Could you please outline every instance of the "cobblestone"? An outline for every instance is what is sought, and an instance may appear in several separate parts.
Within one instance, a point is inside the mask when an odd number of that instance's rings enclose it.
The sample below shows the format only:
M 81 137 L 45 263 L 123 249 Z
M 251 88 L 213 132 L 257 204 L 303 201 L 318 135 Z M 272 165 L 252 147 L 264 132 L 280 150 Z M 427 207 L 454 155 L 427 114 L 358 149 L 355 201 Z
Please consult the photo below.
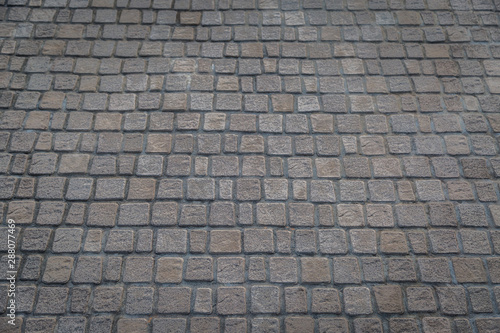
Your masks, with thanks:
M 497 2 L 483 1 L 239 0 L 92 0 L 8 0 L 0 12 L 0 211 L 5 213 L 4 224 L 15 219 L 18 262 L 17 324 L 13 327 L 0 320 L 0 331 L 89 332 L 261 332 L 493 332 L 498 326 L 499 279 L 500 211 L 498 207 L 500 83 Z M 7 304 L 4 287 L 0 303 Z

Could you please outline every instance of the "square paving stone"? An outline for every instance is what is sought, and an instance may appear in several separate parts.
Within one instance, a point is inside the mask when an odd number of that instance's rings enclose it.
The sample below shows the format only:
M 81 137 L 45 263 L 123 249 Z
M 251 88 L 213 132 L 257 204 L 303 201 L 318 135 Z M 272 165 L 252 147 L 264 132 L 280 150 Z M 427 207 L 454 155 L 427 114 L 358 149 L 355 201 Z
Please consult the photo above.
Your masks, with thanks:
M 443 283 L 451 281 L 451 275 L 450 270 L 448 266 L 448 260 L 445 258 L 418 258 L 418 265 L 420 273 L 420 277 L 423 282 L 441 282 Z
M 155 281 L 161 283 L 179 283 L 182 281 L 183 259 L 181 258 L 158 258 L 156 266 L 156 270 Z
M 127 203 L 120 205 L 120 211 L 118 221 L 118 225 L 125 225 L 129 226 L 142 225 L 148 225 L 149 223 L 150 215 L 149 211 L 150 207 L 148 203 Z
M 444 317 L 427 317 L 422 320 L 423 328 L 425 331 L 430 332 L 452 332 L 451 329 L 449 319 Z
M 196 291 L 196 296 L 194 306 L 193 308 L 194 312 L 201 313 L 212 313 L 212 289 L 208 288 L 198 288 Z
M 187 249 L 187 231 L 180 229 L 169 229 L 167 230 L 160 230 L 157 232 L 156 247 L 156 253 L 186 253 Z
M 243 283 L 245 279 L 245 259 L 237 257 L 223 257 L 217 259 L 217 281 L 221 283 Z
M 424 206 L 417 204 L 403 204 L 396 206 L 396 216 L 398 221 L 398 225 L 405 227 L 422 227 L 426 226 L 428 222 L 427 219 Z
M 329 283 L 331 280 L 331 275 L 330 266 L 329 262 L 327 258 L 309 258 L 303 257 L 300 259 L 301 265 L 302 279 L 302 283 L 311 283 L 315 284 L 320 283 Z
M 357 284 L 361 283 L 361 272 L 359 264 L 357 258 L 353 257 L 339 257 L 333 259 L 333 272 L 334 282 L 340 284 Z
M 153 303 L 154 289 L 150 287 L 129 287 L 127 291 L 125 313 L 133 315 L 138 315 L 151 314 L 153 307 Z
M 34 201 L 10 201 L 7 211 L 7 219 L 13 219 L 18 224 L 29 224 L 33 221 L 36 204 Z
M 317 288 L 312 290 L 312 300 L 311 311 L 314 313 L 341 313 L 341 308 L 339 294 L 337 290 L 333 288 Z
M 314 330 L 314 319 L 310 317 L 296 316 L 298 317 L 288 317 L 285 319 L 285 323 L 286 331 L 288 332 L 292 332 L 296 333 L 301 332 L 313 332 Z
M 404 312 L 402 293 L 401 288 L 397 285 L 385 285 L 383 286 L 379 286 L 373 287 L 373 290 L 378 309 L 382 313 L 400 313 Z
M 80 256 L 77 261 L 76 264 L 73 277 L 73 283 L 91 283 L 98 284 L 101 282 L 102 274 L 102 268 L 103 264 L 102 262 L 102 258 L 98 257 L 88 256 Z
M 487 226 L 488 224 L 483 205 L 475 204 L 459 204 L 458 206 L 461 220 L 461 224 L 464 226 L 475 227 Z
M 66 204 L 62 202 L 53 202 L 45 201 L 40 204 L 40 206 L 37 218 L 36 223 L 40 225 L 58 225 L 62 223 L 62 219 L 66 208 Z
M 63 199 L 63 192 L 66 181 L 66 178 L 62 177 L 43 177 L 39 179 L 37 187 L 37 192 L 36 197 L 39 199 Z
M 298 279 L 298 270 L 297 259 L 292 257 L 274 257 L 269 260 L 270 274 L 270 281 L 276 283 L 297 283 Z
M 306 203 L 289 203 L 288 208 L 290 226 L 314 226 L 314 205 Z
M 95 198 L 97 200 L 102 200 L 123 199 L 125 194 L 126 179 L 122 178 L 99 178 L 96 183 Z
M 394 219 L 393 215 L 392 206 L 383 204 L 367 204 L 366 207 L 366 216 L 368 225 L 372 227 L 394 227 Z
M 216 317 L 196 317 L 191 319 L 191 332 L 196 333 L 216 333 L 220 331 L 220 319 Z
M 360 181 L 354 181 L 340 180 L 340 200 L 349 202 L 350 201 L 366 201 L 367 197 L 366 190 L 364 182 Z
M 68 294 L 69 288 L 61 287 L 40 287 L 39 290 L 38 299 L 35 311 L 36 314 L 64 314 L 66 311 L 66 303 L 68 298 Z
M 65 197 L 68 200 L 81 200 L 85 201 L 90 198 L 93 187 L 93 179 L 89 178 L 71 178 L 69 181 L 68 186 Z
M 373 230 L 352 229 L 350 232 L 351 244 L 353 248 L 353 253 L 365 253 L 365 254 L 369 253 L 374 254 L 377 250 L 377 244 L 375 231 Z
M 340 226 L 345 227 L 358 227 L 364 225 L 364 215 L 362 206 L 358 204 L 339 204 L 337 207 L 338 222 Z
M 347 251 L 347 242 L 345 232 L 342 230 L 333 230 L 321 229 L 318 233 L 318 240 L 320 252 L 324 254 L 345 254 Z
M 50 283 L 63 284 L 68 282 L 70 278 L 71 272 L 73 268 L 73 258 L 69 257 L 58 257 L 53 256 L 48 258 L 42 280 L 45 283 Z
M 94 292 L 93 307 L 94 311 L 101 312 L 116 312 L 120 310 L 123 298 L 124 291 L 122 287 L 111 287 L 97 286 Z
M 61 319 L 60 317 L 57 327 L 57 332 L 65 332 L 69 331 L 74 332 L 83 332 L 85 331 L 86 323 L 86 318 L 82 317 L 62 317 Z
M 126 333 L 139 332 L 143 332 L 148 330 L 148 322 L 144 319 L 132 319 L 120 318 L 117 322 L 116 326 L 118 331 Z
M 321 331 L 324 331 L 333 330 L 334 332 L 345 333 L 349 332 L 347 319 L 341 318 L 320 318 L 319 321 L 319 327 Z
M 50 331 L 54 332 L 56 325 L 56 319 L 54 318 L 30 318 L 26 320 L 26 330 L 32 330 L 30 331 L 38 330 L 43 332 L 46 331 L 50 332 Z
M 276 314 L 280 312 L 280 295 L 278 287 L 270 286 L 253 286 L 251 289 L 251 309 L 252 313 L 272 313 Z
M 370 290 L 366 287 L 348 287 L 343 289 L 344 300 L 345 306 L 345 313 L 352 315 L 362 315 L 371 314 L 373 310 L 372 308 Z
M 118 203 L 92 203 L 90 206 L 88 216 L 87 225 L 92 226 L 115 226 L 116 215 L 118 211 Z
M 215 200 L 215 183 L 214 179 L 209 178 L 205 179 L 200 178 L 196 179 L 188 179 L 187 186 L 187 200 Z
M 206 206 L 202 205 L 195 204 L 191 205 L 183 205 L 181 209 L 181 213 L 179 222 L 179 226 L 202 226 L 207 224 Z
M 217 313 L 224 315 L 246 314 L 246 289 L 243 287 L 219 287 L 217 290 Z
M 208 257 L 194 257 L 192 258 L 188 258 L 187 263 L 184 279 L 187 281 L 213 281 L 213 262 L 212 258 Z
M 51 229 L 43 228 L 26 228 L 23 235 L 23 239 L 21 249 L 24 251 L 37 251 L 44 252 L 47 248 L 52 231 Z
M 234 203 L 230 202 L 214 202 L 210 207 L 209 224 L 213 226 L 234 226 L 236 217 L 235 214 L 235 208 Z
M 449 314 L 454 315 L 463 314 L 467 313 L 467 303 L 465 293 L 465 289 L 460 286 L 455 287 L 440 287 L 436 289 L 438 297 L 442 310 L 444 314 Z
M 356 318 L 355 320 L 354 318 L 354 323 L 355 331 L 358 332 L 368 332 L 379 333 L 383 332 L 382 328 L 382 324 L 379 318 Z
M 56 230 L 53 242 L 52 249 L 56 253 L 76 253 L 80 251 L 81 243 L 83 234 L 83 230 L 79 228 L 60 228 Z
M 453 267 L 458 283 L 468 283 L 466 282 L 475 283 L 483 283 L 487 280 L 485 268 L 483 263 L 480 258 L 452 258 Z
M 307 313 L 307 300 L 306 302 L 307 292 L 304 287 L 285 287 L 284 290 L 285 305 L 287 313 Z
M 272 230 L 264 229 L 246 229 L 244 232 L 244 249 L 246 253 L 257 253 L 261 252 L 270 253 L 274 252 L 274 245 L 273 234 Z
M 34 286 L 18 286 L 17 303 L 18 306 L 17 309 L 19 312 L 30 313 L 32 312 L 34 304 L 36 292 L 36 287 Z
M 396 281 L 400 282 L 407 281 L 417 281 L 415 267 L 413 262 L 411 259 L 399 258 L 392 258 L 388 260 L 387 268 L 388 266 L 388 277 L 390 281 Z
M 210 232 L 210 244 L 209 249 L 210 253 L 218 254 L 223 253 L 241 253 L 241 232 L 238 230 L 214 230 Z
M 142 282 L 150 282 L 152 279 L 154 260 L 150 257 L 126 257 L 123 281 L 135 283 Z
M 184 318 L 157 318 L 153 319 L 153 332 L 155 333 L 159 333 L 163 331 L 165 327 L 167 327 L 174 332 L 184 332 L 186 329 L 187 324 L 187 320 Z
M 284 226 L 286 222 L 285 213 L 285 204 L 281 203 L 257 203 L 257 223 L 261 225 L 271 225 Z
M 157 309 L 159 313 L 170 314 L 168 313 L 186 314 L 190 313 L 191 301 L 191 295 L 192 293 L 191 288 L 185 287 L 163 287 L 158 289 L 158 294 L 159 296 L 158 300 Z

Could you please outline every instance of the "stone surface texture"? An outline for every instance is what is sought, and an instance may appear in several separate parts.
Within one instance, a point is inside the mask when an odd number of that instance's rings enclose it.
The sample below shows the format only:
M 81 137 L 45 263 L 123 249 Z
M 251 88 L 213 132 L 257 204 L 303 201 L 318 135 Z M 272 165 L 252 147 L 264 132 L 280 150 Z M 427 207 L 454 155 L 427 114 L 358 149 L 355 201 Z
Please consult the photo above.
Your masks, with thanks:
M 500 332 L 500 0 L 0 0 L 0 285 L 0 332 L 79 332 L 306 333 L 310 332 L 393 333 Z M 16 326 L 8 325 L 8 270 L 16 272 Z M 15 236 L 16 263 L 8 269 L 8 235 Z M 10 235 L 8 220 L 16 221 Z

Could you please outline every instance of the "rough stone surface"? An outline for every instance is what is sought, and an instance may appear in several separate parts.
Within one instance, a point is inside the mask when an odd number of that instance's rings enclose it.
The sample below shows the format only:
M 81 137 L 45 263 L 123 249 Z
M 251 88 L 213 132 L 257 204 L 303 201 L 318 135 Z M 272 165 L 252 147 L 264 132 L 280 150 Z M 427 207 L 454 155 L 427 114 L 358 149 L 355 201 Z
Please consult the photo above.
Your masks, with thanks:
M 192 332 L 196 333 L 419 332 L 498 332 L 500 295 L 500 209 L 499 202 L 500 152 L 500 1 L 493 0 L 0 0 L 0 272 L 3 282 L 11 270 L 16 273 L 17 324 L 12 326 L 0 315 L 0 332 Z M 7 282 L 0 284 L 0 313 L 8 314 Z

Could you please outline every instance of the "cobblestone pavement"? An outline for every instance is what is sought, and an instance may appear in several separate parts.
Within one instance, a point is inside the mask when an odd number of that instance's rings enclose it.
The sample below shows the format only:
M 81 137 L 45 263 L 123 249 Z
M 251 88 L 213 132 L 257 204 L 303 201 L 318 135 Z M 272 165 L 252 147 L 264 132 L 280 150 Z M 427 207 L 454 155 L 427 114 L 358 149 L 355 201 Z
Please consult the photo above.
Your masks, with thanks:
M 500 0 L 0 0 L 0 209 L 2 216 L 0 231 L 0 332 L 117 332 L 268 333 L 349 332 L 500 333 L 500 213 L 498 180 L 500 175 Z M 8 220 L 16 224 L 16 326 L 8 324 Z

